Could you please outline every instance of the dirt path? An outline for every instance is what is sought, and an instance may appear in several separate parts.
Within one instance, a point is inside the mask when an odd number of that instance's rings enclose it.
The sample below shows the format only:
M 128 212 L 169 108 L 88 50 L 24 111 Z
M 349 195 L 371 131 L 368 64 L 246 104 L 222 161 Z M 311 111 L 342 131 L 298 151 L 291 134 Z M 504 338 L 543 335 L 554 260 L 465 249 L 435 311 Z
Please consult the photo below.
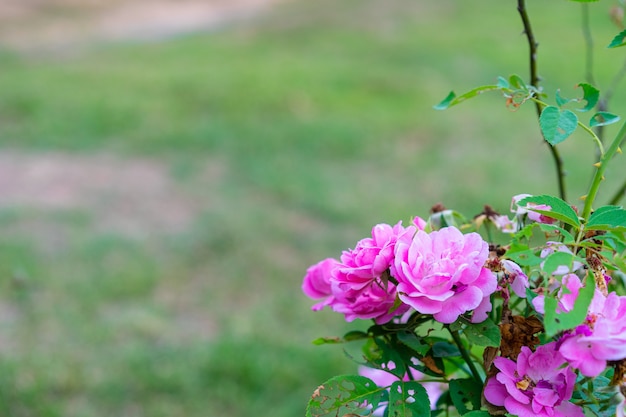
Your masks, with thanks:
M 90 0 L 1 0 L 0 5 L 0 45 L 11 49 L 26 50 L 55 49 L 80 45 L 86 42 L 118 40 L 152 40 L 190 31 L 209 30 L 234 21 L 248 18 L 267 10 L 272 6 L 285 0 Z

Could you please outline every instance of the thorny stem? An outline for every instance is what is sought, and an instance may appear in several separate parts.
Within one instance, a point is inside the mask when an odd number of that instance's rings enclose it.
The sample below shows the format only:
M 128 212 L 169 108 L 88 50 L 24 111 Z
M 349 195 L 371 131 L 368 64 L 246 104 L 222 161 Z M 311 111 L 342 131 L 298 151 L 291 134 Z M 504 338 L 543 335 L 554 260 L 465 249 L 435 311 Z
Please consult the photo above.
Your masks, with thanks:
M 583 37 L 586 45 L 585 52 L 585 71 L 586 75 L 585 77 L 588 83 L 595 85 L 594 74 L 594 61 L 593 56 L 594 46 L 592 34 L 590 29 L 589 16 L 589 9 L 588 4 L 582 4 L 582 27 Z
M 468 352 L 465 348 L 458 332 L 451 329 L 449 325 L 445 325 L 446 328 L 450 333 L 461 354 L 462 357 L 467 364 L 474 378 L 478 383 L 482 384 L 483 381 L 473 361 Z
M 588 83 L 597 87 L 595 80 L 594 73 L 594 43 L 589 20 L 589 4 L 581 4 L 582 18 L 582 32 L 585 45 L 585 78 Z M 597 112 L 606 111 L 608 107 L 608 100 L 610 96 L 610 92 L 608 90 L 598 102 L 597 107 Z M 594 129 L 600 142 L 603 142 L 604 126 L 599 126 Z M 597 157 L 599 158 L 602 156 L 598 154 Z
M 585 221 L 588 220 L 591 213 L 593 203 L 597 194 L 600 184 L 604 178 L 604 173 L 609 162 L 614 155 L 618 152 L 621 143 L 626 136 L 626 121 L 620 129 L 610 146 L 602 157 L 599 162 L 588 193 L 585 199 L 585 203 L 582 216 Z
M 537 52 L 538 44 L 534 36 L 528 14 L 526 9 L 525 0 L 518 0 L 518 4 L 517 9 L 523 22 L 524 32 L 527 38 L 529 46 L 530 78 L 530 84 L 536 88 L 539 88 L 539 77 L 537 71 Z M 548 144 L 555 166 L 557 173 L 557 182 L 559 190 L 559 195 L 561 199 L 567 201 L 566 197 L 565 182 L 565 173 L 562 159 L 559 152 L 556 147 Z M 540 117 L 542 108 L 541 105 L 535 102 L 537 117 Z

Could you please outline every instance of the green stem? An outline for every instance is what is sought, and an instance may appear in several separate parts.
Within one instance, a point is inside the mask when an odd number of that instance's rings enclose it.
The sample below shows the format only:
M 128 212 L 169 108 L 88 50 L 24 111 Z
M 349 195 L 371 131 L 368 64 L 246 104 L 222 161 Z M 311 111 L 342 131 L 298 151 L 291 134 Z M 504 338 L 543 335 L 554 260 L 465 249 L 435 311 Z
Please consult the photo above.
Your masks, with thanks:
M 539 77 L 537 69 L 537 55 L 538 43 L 535 39 L 530 20 L 526 7 L 525 0 L 517 0 L 517 9 L 520 15 L 529 47 L 530 82 L 530 84 L 537 89 L 539 88 Z M 566 194 L 565 173 L 563 161 L 557 148 L 548 144 L 549 150 L 555 165 L 557 176 L 557 182 L 559 190 L 559 195 L 562 200 L 567 201 Z M 537 116 L 539 119 L 541 112 L 541 106 L 535 102 Z
M 454 331 L 448 326 L 450 325 L 445 325 L 446 328 L 450 333 L 461 354 L 462 358 L 464 359 L 468 366 L 474 378 L 478 383 L 483 384 L 484 381 L 482 379 L 479 372 L 465 347 L 463 344 L 458 331 Z
M 585 199 L 585 203 L 582 215 L 583 219 L 587 221 L 591 213 L 593 204 L 601 183 L 604 178 L 604 173 L 612 157 L 617 153 L 621 143 L 626 135 L 626 121 L 620 129 L 610 146 L 601 158 L 599 162 L 588 193 Z

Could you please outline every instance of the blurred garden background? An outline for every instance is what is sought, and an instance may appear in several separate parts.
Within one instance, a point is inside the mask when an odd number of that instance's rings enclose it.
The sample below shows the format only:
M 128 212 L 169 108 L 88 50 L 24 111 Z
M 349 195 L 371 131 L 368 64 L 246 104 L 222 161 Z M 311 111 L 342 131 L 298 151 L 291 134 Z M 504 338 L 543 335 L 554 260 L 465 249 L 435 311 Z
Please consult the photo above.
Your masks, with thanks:
M 334 257 L 369 233 L 373 224 L 427 216 L 430 207 L 439 202 L 473 216 L 486 204 L 506 213 L 513 193 L 557 193 L 554 170 L 546 145 L 541 141 L 532 105 L 513 112 L 496 92 L 440 113 L 431 108 L 453 89 L 459 93 L 515 73 L 528 80 L 528 48 L 514 1 L 491 0 L 482 2 L 402 0 L 166 1 L 1 0 L 0 13 L 0 415 L 14 417 L 301 416 L 312 390 L 331 376 L 357 369 L 337 346 L 312 346 L 315 337 L 341 335 L 347 328 L 341 316 L 328 311 L 313 313 L 299 286 L 307 266 L 326 257 Z M 538 66 L 551 103 L 557 87 L 566 96 L 580 96 L 574 85 L 586 79 L 580 3 L 528 0 L 528 8 L 539 44 Z M 595 42 L 595 81 L 602 92 L 622 67 L 626 50 L 604 48 L 620 29 L 609 20 L 610 0 L 589 5 Z M 560 146 L 568 174 L 568 197 L 573 203 L 585 192 L 594 161 L 592 140 L 578 132 Z M 620 85 L 609 104 L 613 112 L 626 115 L 626 84 Z M 616 164 L 607 176 L 606 190 L 615 190 L 626 175 L 625 164 Z

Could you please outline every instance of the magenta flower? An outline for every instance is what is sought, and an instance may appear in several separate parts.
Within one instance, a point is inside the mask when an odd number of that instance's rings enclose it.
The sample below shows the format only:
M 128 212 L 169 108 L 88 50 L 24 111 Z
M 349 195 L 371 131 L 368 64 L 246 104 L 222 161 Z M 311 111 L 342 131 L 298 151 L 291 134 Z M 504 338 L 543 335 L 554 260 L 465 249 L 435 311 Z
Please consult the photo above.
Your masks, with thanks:
M 579 277 L 574 274 L 568 274 L 563 276 L 560 288 L 557 297 L 558 302 L 556 311 L 557 313 L 568 312 L 574 308 L 574 304 L 579 294 L 579 292 L 583 285 Z M 545 314 L 545 295 L 540 294 L 531 301 L 536 311 L 541 314 Z
M 361 290 L 354 290 L 350 289 L 346 290 L 340 288 L 338 282 L 333 282 L 332 288 L 333 292 L 333 300 L 329 303 L 334 311 L 344 314 L 346 321 L 352 321 L 357 318 L 364 319 L 374 319 L 377 324 L 383 324 L 388 322 L 394 317 L 405 313 L 411 308 L 407 305 L 402 304 L 394 308 L 396 301 L 396 287 L 389 282 L 386 285 L 379 280 L 375 280 Z
M 304 294 L 311 298 L 316 299 L 325 298 L 311 308 L 315 311 L 320 310 L 329 305 L 335 311 L 344 314 L 347 321 L 352 321 L 357 318 L 366 319 L 375 319 L 378 324 L 386 323 L 397 315 L 406 313 L 410 307 L 406 305 L 401 305 L 396 308 L 394 306 L 396 299 L 396 287 L 391 283 L 384 284 L 381 280 L 370 280 L 368 284 L 357 290 L 349 288 L 345 289 L 341 287 L 341 283 L 337 282 L 336 276 L 341 265 L 336 259 L 328 258 L 308 268 L 307 272 L 303 280 L 302 287 Z
M 401 300 L 422 314 L 432 314 L 436 320 L 445 323 L 452 323 L 462 314 L 481 306 L 480 314 L 474 315 L 473 321 L 483 321 L 491 307 L 489 296 L 497 289 L 497 278 L 490 270 L 484 267 L 489 253 L 488 245 L 477 233 L 463 234 L 455 227 L 447 227 L 429 234 L 419 230 L 412 240 L 405 238 L 399 239 L 395 247 L 395 259 L 390 272 L 398 281 L 398 293 Z
M 416 230 L 416 226 L 403 227 L 400 222 L 393 227 L 386 224 L 378 224 L 372 228 L 372 237 L 360 240 L 352 250 L 344 251 L 341 257 L 341 263 L 335 272 L 335 280 L 338 284 L 339 291 L 361 290 L 368 286 L 376 279 L 381 277 L 384 272 L 388 270 L 394 259 L 394 248 L 397 240 L 405 235 L 412 236 Z
M 327 258 L 308 268 L 302 284 L 302 290 L 304 294 L 310 298 L 315 299 L 325 298 L 322 302 L 315 304 L 311 309 L 315 311 L 323 309 L 327 305 L 331 305 L 334 299 L 332 295 L 331 282 L 334 270 L 339 266 L 339 262 L 335 259 L 331 258 Z
M 569 402 L 572 395 L 577 375 L 567 366 L 563 367 L 566 363 L 565 359 L 556 349 L 556 343 L 553 342 L 542 346 L 538 346 L 534 354 L 527 346 L 523 346 L 517 359 L 517 363 L 507 358 L 499 357 L 494 360 L 494 365 L 500 372 L 488 380 L 484 390 L 484 396 L 490 403 L 496 406 L 503 406 L 510 414 L 520 417 L 584 417 L 584 413 L 580 407 Z
M 583 375 L 590 377 L 598 376 L 606 367 L 608 361 L 614 361 L 626 359 L 626 296 L 619 296 L 613 292 L 606 296 L 596 289 L 585 322 L 561 340 L 559 351 L 570 363 L 573 367 L 578 368 Z
M 335 311 L 343 313 L 347 321 L 352 321 L 357 318 L 366 319 L 374 319 L 379 324 L 387 322 L 397 315 L 403 314 L 411 308 L 406 305 L 394 306 L 396 302 L 396 286 L 381 277 L 393 264 L 395 243 L 402 238 L 411 239 L 416 230 L 416 226 L 403 227 L 400 222 L 394 226 L 379 224 L 372 228 L 372 237 L 360 240 L 354 249 L 342 252 L 341 261 L 330 258 L 324 260 L 312 266 L 308 269 L 303 281 L 302 290 L 308 296 L 315 299 L 324 298 L 322 302 L 314 305 L 312 310 L 319 310 L 328 305 Z
M 412 219 L 412 221 L 413 225 L 417 227 L 418 230 L 424 230 L 427 225 L 427 222 L 423 219 L 417 216 Z
M 521 298 L 526 298 L 526 289 L 529 288 L 529 280 L 526 274 L 522 271 L 521 267 L 512 261 L 508 260 L 504 260 L 501 262 L 503 268 L 506 275 L 506 281 L 510 284 L 511 288 L 516 295 Z

